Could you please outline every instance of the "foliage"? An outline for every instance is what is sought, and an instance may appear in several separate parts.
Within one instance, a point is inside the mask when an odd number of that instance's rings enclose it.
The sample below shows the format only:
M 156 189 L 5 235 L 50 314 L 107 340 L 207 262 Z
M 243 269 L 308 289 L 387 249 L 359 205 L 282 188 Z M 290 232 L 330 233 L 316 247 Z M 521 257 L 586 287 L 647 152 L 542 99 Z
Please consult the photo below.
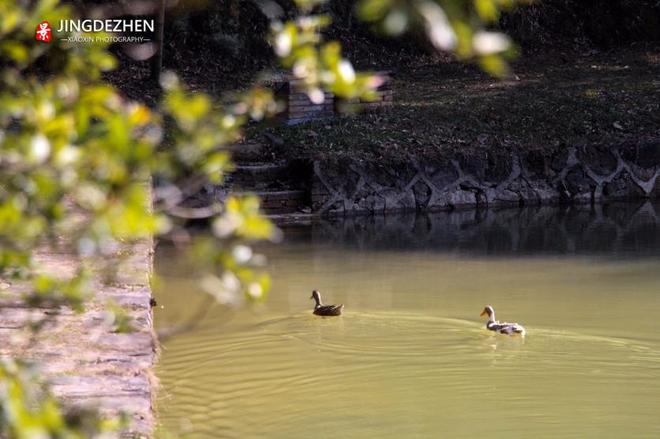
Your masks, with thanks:
M 291 69 L 294 76 L 302 80 L 304 87 L 312 102 L 319 103 L 323 102 L 323 90 L 326 89 L 343 98 L 351 98 L 360 97 L 368 99 L 374 96 L 373 92 L 382 82 L 379 78 L 371 75 L 356 73 L 351 63 L 341 56 L 341 47 L 339 43 L 332 42 L 319 45 L 322 39 L 320 31 L 330 23 L 328 15 L 303 15 L 296 20 L 283 23 L 276 20 L 272 27 L 273 34 L 272 41 L 275 52 L 281 59 L 284 66 Z M 310 9 L 314 5 L 299 1 L 304 9 Z
M 399 35 L 412 28 L 419 27 L 425 29 L 427 37 L 434 47 L 439 50 L 454 52 L 460 59 L 469 59 L 476 58 L 484 69 L 493 75 L 505 75 L 507 68 L 503 56 L 511 52 L 511 43 L 509 38 L 502 33 L 490 30 L 489 27 L 497 23 L 503 10 L 510 9 L 520 2 L 519 0 L 398 0 L 359 0 L 358 10 L 362 18 L 368 21 L 377 23 L 383 31 L 389 35 Z
M 69 439 L 100 438 L 117 430 L 122 424 L 124 420 L 101 420 L 93 412 L 83 416 L 72 416 L 68 417 L 63 413 L 56 400 L 39 385 L 38 378 L 29 368 L 21 367 L 13 361 L 0 361 L 0 401 L 4 401 L 0 406 L 0 436 L 23 439 L 52 437 Z
M 166 94 L 156 110 L 128 100 L 101 79 L 103 74 L 117 65 L 104 43 L 34 43 L 35 24 L 47 19 L 53 23 L 71 16 L 71 11 L 54 0 L 27 1 L 11 0 L 0 3 L 0 200 L 0 278 L 33 285 L 24 298 L 28 305 L 69 306 L 81 312 L 90 293 L 91 265 L 99 266 L 124 243 L 155 236 L 193 239 L 185 231 L 189 219 L 208 218 L 212 234 L 191 246 L 193 256 L 202 257 L 208 270 L 203 284 L 214 298 L 227 303 L 263 299 L 269 285 L 268 277 L 260 271 L 264 259 L 248 248 L 251 241 L 275 238 L 277 229 L 259 213 L 259 200 L 254 197 L 230 197 L 223 203 L 193 207 L 188 199 L 207 182 L 219 184 L 232 167 L 227 146 L 240 139 L 241 127 L 251 119 L 262 119 L 279 110 L 271 92 L 256 86 L 224 103 L 215 102 L 209 95 L 187 92 L 172 73 L 164 75 L 161 82 Z M 353 68 L 342 56 L 337 45 L 321 43 L 316 26 L 306 27 L 299 22 L 277 24 L 292 38 L 291 53 L 282 53 L 285 65 L 294 67 L 312 95 L 322 86 L 334 89 L 341 96 L 367 95 L 374 82 L 367 75 L 346 75 Z M 25 437 L 39 431 L 50 437 L 73 437 L 93 435 L 65 422 L 52 397 L 29 391 L 21 368 L 9 362 L 0 375 L 0 409 L 3 432 L 10 437 Z M 63 235 L 82 263 L 73 276 L 50 275 L 35 259 L 36 248 L 57 245 Z M 130 330 L 130 323 L 121 315 L 114 316 L 118 330 Z M 120 307 L 109 306 L 108 311 L 120 314 Z M 152 175 L 158 183 L 153 190 L 150 183 Z
M 606 47 L 634 41 L 660 40 L 660 2 L 653 0 L 546 0 L 533 3 L 530 7 L 506 13 L 501 21 L 502 27 L 526 48 L 537 49 L 551 45 L 555 48 L 558 44 L 565 45 L 601 46 Z
M 222 54 L 222 65 L 213 66 L 226 72 L 228 64 L 246 65 L 260 62 L 262 67 L 269 52 L 261 43 L 268 30 L 268 18 L 283 21 L 296 14 L 296 5 L 306 16 L 316 12 L 322 15 L 321 22 L 304 21 L 299 23 L 308 27 L 320 26 L 324 35 L 340 40 L 349 52 L 370 55 L 365 45 L 387 57 L 400 50 L 419 53 L 419 35 L 428 41 L 435 50 L 456 53 L 461 59 L 478 61 L 493 74 L 506 74 L 505 61 L 514 51 L 508 37 L 495 31 L 503 12 L 513 10 L 515 5 L 530 2 L 526 0 L 341 0 L 328 2 L 256 0 L 243 2 L 226 0 L 218 2 L 203 2 L 199 12 L 190 11 L 185 14 L 173 13 L 172 31 L 181 37 L 171 43 L 169 62 L 182 65 L 186 64 L 181 54 L 194 45 L 197 51 L 202 47 Z M 381 33 L 390 36 L 409 34 L 415 37 L 394 43 L 390 40 L 375 40 L 364 20 Z M 214 59 L 204 61 L 213 64 Z M 380 62 L 391 62 L 385 59 Z
M 218 184 L 232 167 L 227 147 L 241 138 L 241 128 L 251 119 L 259 120 L 278 111 L 279 107 L 269 90 L 256 86 L 221 103 L 204 94 L 188 92 L 173 73 L 162 75 L 163 99 L 156 109 L 123 98 L 114 88 L 103 81 L 103 73 L 115 68 L 116 62 L 103 42 L 39 44 L 33 40 L 35 25 L 45 19 L 54 23 L 72 16 L 71 11 L 54 0 L 11 0 L 0 3 L 0 212 L 0 278 L 32 284 L 24 300 L 30 305 L 48 304 L 82 310 L 90 292 L 91 265 L 99 266 L 123 244 L 153 236 L 191 241 L 191 255 L 200 259 L 208 270 L 201 283 L 216 300 L 229 304 L 262 299 L 268 290 L 269 278 L 260 270 L 264 260 L 248 247 L 252 241 L 277 237 L 276 228 L 260 214 L 257 197 L 230 197 L 223 203 L 200 206 L 191 204 L 190 197 L 208 182 Z M 362 0 L 359 8 L 362 18 L 381 24 L 388 33 L 397 34 L 418 22 L 424 25 L 433 44 L 440 49 L 453 51 L 465 58 L 477 56 L 492 73 L 504 73 L 500 56 L 510 45 L 504 36 L 487 31 L 482 23 L 495 22 L 501 9 L 512 5 L 514 0 L 480 0 L 464 8 L 452 1 L 395 2 L 387 0 Z M 324 88 L 343 98 L 369 98 L 381 80 L 376 76 L 357 73 L 336 42 L 324 42 L 321 34 L 330 21 L 328 15 L 316 13 L 324 2 L 319 0 L 297 0 L 301 14 L 290 21 L 274 13 L 270 40 L 283 66 L 290 69 L 313 101 L 322 101 Z M 21 368 L 9 362 L 0 373 L 0 412 L 6 434 L 14 438 L 37 430 L 54 437 L 90 436 L 99 432 L 100 425 L 92 422 L 93 433 L 66 422 L 50 396 L 29 390 Z M 81 262 L 80 267 L 71 277 L 49 275 L 34 257 L 36 248 L 57 245 L 64 235 Z M 188 220 L 208 218 L 211 235 L 200 239 L 193 238 L 185 231 Z M 130 325 L 117 306 L 109 306 L 119 330 L 130 330 Z
M 293 1 L 277 1 L 278 9 L 269 8 L 263 13 L 264 0 L 241 1 L 237 0 L 195 1 L 199 8 L 168 11 L 169 22 L 167 33 L 178 37 L 167 42 L 164 64 L 178 68 L 184 76 L 187 72 L 199 82 L 200 70 L 217 73 L 205 79 L 203 84 L 211 90 L 234 87 L 248 83 L 254 72 L 272 64 L 272 49 L 265 43 L 269 28 L 268 17 L 279 14 L 282 20 L 294 14 Z M 660 40 L 660 3 L 656 0 L 546 0 L 529 2 L 525 0 L 521 4 L 531 3 L 522 7 L 506 7 L 501 11 L 498 22 L 476 23 L 480 28 L 492 31 L 499 29 L 527 51 L 539 51 L 555 53 L 557 48 L 565 49 L 619 46 L 623 43 Z M 345 51 L 359 67 L 373 66 L 398 68 L 426 57 L 432 48 L 426 41 L 425 24 L 419 20 L 407 21 L 408 32 L 398 38 L 379 38 L 360 18 L 355 10 L 356 0 L 334 0 L 323 5 L 321 9 L 332 21 L 323 31 L 324 36 L 340 41 Z M 390 2 L 406 10 L 409 1 Z M 377 29 L 386 30 L 385 21 L 375 22 Z M 473 1 L 462 0 L 465 5 L 475 5 Z M 211 57 L 199 56 L 210 52 L 216 56 Z M 505 60 L 514 48 L 502 55 Z M 398 23 L 393 17 L 390 22 Z M 440 6 L 446 3 L 438 0 Z

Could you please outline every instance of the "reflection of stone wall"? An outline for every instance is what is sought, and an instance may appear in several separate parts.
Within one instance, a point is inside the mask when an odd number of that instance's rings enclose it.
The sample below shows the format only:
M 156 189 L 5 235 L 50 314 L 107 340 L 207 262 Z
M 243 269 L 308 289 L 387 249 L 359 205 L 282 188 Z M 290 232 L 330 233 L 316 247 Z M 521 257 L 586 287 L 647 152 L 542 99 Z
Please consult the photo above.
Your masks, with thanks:
M 640 203 L 617 203 L 609 205 L 552 207 L 544 206 L 497 209 L 469 209 L 453 212 L 438 212 L 430 214 L 413 214 L 381 216 L 356 216 L 315 223 L 311 238 L 315 243 L 356 247 L 368 249 L 405 250 L 425 250 L 473 253 L 479 255 L 520 254 L 633 254 L 637 256 L 660 256 L 660 203 L 656 204 L 647 201 Z
M 377 213 L 408 210 L 429 211 L 450 210 L 457 207 L 472 206 L 567 204 L 652 198 L 660 197 L 660 142 L 643 146 L 619 148 L 593 147 L 572 147 L 552 157 L 547 157 L 540 153 L 512 154 L 504 158 L 489 157 L 451 160 L 444 164 L 421 163 L 413 158 L 403 166 L 385 166 L 375 163 L 343 162 L 334 164 L 315 162 L 312 189 L 312 210 L 322 215 L 340 215 L 354 213 Z

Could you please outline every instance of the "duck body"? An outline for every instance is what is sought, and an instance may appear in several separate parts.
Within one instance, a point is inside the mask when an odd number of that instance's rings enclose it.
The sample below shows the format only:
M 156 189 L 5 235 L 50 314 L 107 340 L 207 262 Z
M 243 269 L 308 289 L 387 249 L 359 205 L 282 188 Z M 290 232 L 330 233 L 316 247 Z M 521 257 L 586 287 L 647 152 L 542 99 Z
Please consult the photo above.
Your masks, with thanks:
M 316 303 L 313 312 L 314 315 L 323 316 L 341 316 L 344 306 L 343 304 L 335 305 L 325 305 L 322 303 L 320 293 L 316 290 L 314 290 L 310 299 L 314 299 Z
M 337 316 L 341 315 L 344 305 L 340 304 L 341 305 L 327 305 L 315 306 L 313 314 L 321 316 Z
M 495 315 L 494 309 L 490 306 L 486 306 L 481 314 L 482 315 L 488 315 L 489 319 L 486 325 L 487 329 L 501 334 L 510 335 L 520 335 L 524 337 L 526 335 L 526 331 L 524 327 L 518 323 L 500 322 L 496 320 Z
M 487 322 L 486 328 L 492 331 L 498 332 L 502 334 L 510 335 L 519 334 L 523 336 L 526 334 L 525 328 L 517 323 L 513 323 L 503 322 L 493 321 L 495 322 Z

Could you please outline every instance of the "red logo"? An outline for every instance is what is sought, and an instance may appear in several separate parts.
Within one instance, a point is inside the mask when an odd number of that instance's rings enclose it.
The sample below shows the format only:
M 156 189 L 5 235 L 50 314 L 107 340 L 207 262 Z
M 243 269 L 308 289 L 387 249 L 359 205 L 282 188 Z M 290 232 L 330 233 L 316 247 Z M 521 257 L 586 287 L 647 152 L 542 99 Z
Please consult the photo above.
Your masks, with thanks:
M 50 43 L 52 38 L 52 32 L 48 21 L 43 21 L 36 27 L 35 34 L 35 40 L 41 42 Z

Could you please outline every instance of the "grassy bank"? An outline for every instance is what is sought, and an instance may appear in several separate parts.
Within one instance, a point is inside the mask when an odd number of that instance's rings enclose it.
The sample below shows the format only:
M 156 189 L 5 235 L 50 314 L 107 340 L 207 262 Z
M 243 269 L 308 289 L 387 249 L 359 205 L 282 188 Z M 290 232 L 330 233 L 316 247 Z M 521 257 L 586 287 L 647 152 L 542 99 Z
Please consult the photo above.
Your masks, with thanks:
M 391 109 L 377 113 L 348 116 L 293 127 L 279 126 L 271 128 L 272 133 L 282 140 L 271 147 L 276 155 L 291 158 L 305 157 L 327 159 L 350 157 L 366 160 L 404 161 L 412 155 L 420 159 L 441 159 L 458 154 L 465 155 L 506 152 L 513 149 L 549 152 L 571 145 L 608 145 L 637 144 L 660 139 L 660 46 L 648 46 L 599 53 L 579 54 L 559 53 L 520 59 L 514 66 L 515 77 L 505 81 L 497 81 L 470 67 L 457 63 L 419 65 L 394 72 L 395 103 Z M 261 137 L 256 128 L 251 137 Z

